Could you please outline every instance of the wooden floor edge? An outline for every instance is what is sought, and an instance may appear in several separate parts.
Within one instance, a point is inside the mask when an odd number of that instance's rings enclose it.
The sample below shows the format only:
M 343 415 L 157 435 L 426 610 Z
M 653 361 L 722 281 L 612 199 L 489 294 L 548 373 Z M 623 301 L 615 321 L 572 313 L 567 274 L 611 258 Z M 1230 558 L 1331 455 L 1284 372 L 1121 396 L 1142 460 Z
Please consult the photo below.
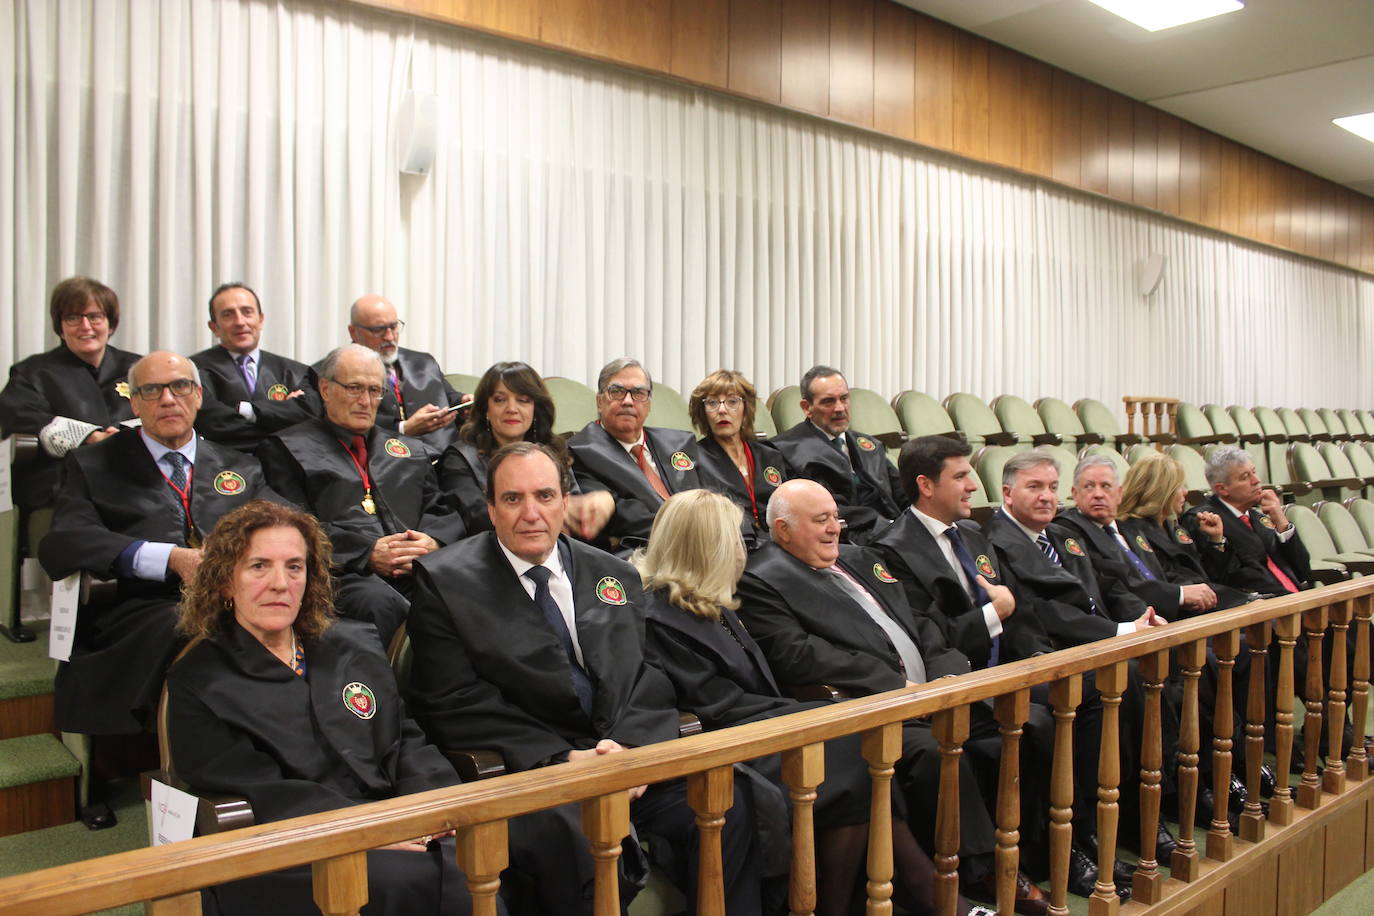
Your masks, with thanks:
M 1237 837 L 1233 841 L 1234 855 L 1225 863 L 1202 857 L 1198 879 L 1189 883 L 1169 878 L 1162 883 L 1164 898 L 1152 906 L 1133 901 L 1122 905 L 1121 914 L 1148 914 L 1152 916 L 1170 916 L 1189 912 L 1229 879 L 1252 867 L 1259 861 L 1277 857 L 1285 849 L 1322 828 L 1338 816 L 1374 800 L 1374 776 L 1359 782 L 1348 781 L 1345 793 L 1337 794 L 1323 792 L 1320 805 L 1315 809 L 1293 808 L 1293 822 L 1285 827 L 1267 823 L 1265 839 L 1259 843 L 1249 843 Z

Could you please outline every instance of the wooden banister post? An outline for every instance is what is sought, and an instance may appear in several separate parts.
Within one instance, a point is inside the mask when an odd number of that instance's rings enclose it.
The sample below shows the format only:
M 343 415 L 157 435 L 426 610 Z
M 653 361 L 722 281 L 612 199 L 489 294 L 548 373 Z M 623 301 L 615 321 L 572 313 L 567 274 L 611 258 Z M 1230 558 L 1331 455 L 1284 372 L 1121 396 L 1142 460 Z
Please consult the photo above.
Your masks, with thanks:
M 500 873 L 508 866 L 508 828 L 505 820 L 460 827 L 456 831 L 456 862 L 465 875 L 472 902 L 474 916 L 497 916 L 497 894 L 500 884 Z
M 1055 722 L 1054 745 L 1050 794 L 1050 818 L 1049 835 L 1051 884 L 1049 913 L 1053 916 L 1068 916 L 1067 889 L 1069 859 L 1072 840 L 1072 810 L 1074 799 L 1073 727 L 1077 708 L 1082 700 L 1082 674 L 1074 674 L 1050 684 L 1049 697 Z
M 1233 679 L 1235 659 L 1239 652 L 1240 636 L 1239 631 L 1233 630 L 1214 636 L 1212 646 L 1217 662 L 1217 687 L 1213 717 L 1212 765 L 1213 785 L 1213 812 L 1206 840 L 1206 857 L 1218 861 L 1229 861 L 1233 852 L 1233 839 L 1228 818 L 1234 725 Z
M 817 900 L 814 825 L 814 805 L 817 795 L 816 789 L 824 780 L 824 744 L 812 744 L 784 751 L 781 756 L 783 778 L 787 785 L 792 805 L 792 849 L 789 879 L 789 916 L 813 916 Z
M 1320 806 L 1322 792 L 1317 770 L 1323 719 L 1324 696 L 1322 664 L 1322 647 L 1327 619 L 1327 607 L 1318 607 L 1302 613 L 1307 655 L 1307 670 L 1304 694 L 1306 714 L 1303 728 L 1304 746 L 1304 767 L 1297 795 L 1297 806 L 1313 810 Z
M 1171 876 L 1185 882 L 1196 880 L 1199 873 L 1199 855 L 1194 837 L 1194 830 L 1199 781 L 1200 721 L 1198 688 L 1201 668 L 1206 658 L 1206 640 L 1200 640 L 1177 647 L 1184 692 L 1180 725 L 1177 786 L 1179 829 L 1175 849 L 1171 857 Z
M 200 891 L 194 891 L 189 893 L 147 901 L 145 905 L 145 916 L 201 916 L 202 912 Z
M 1132 880 L 1132 898 L 1143 903 L 1155 903 L 1160 899 L 1162 876 L 1159 870 L 1156 850 L 1162 790 L 1161 785 L 1163 773 L 1161 694 L 1169 665 L 1169 652 L 1167 650 L 1140 657 L 1139 670 L 1143 682 L 1145 698 L 1139 794 L 1140 802 L 1140 861 Z M 1126 735 L 1124 740 L 1129 740 L 1134 736 Z
M 1120 911 L 1121 899 L 1116 895 L 1113 877 L 1119 821 L 1120 771 L 1120 708 L 1122 695 L 1126 689 L 1129 669 L 1127 662 L 1119 662 L 1096 670 L 1096 683 L 1103 707 L 1101 741 L 1099 751 L 1097 819 L 1099 877 L 1089 901 L 1089 916 L 1112 916 Z
M 870 916 L 880 916 L 892 913 L 892 879 L 894 872 L 891 822 L 891 787 L 895 761 L 901 756 L 901 723 L 897 721 L 863 733 L 861 740 L 861 751 L 868 764 L 871 782 L 869 831 L 867 852 L 868 870 L 866 913 Z M 936 874 L 936 912 L 942 914 L 952 914 L 957 893 L 957 875 L 953 875 L 954 893 L 949 895 L 949 907 L 943 907 L 943 876 Z M 938 853 L 935 860 L 938 869 L 941 863 Z M 939 835 L 937 826 L 937 851 L 939 847 Z
M 312 868 L 313 899 L 324 916 L 358 916 L 359 911 L 368 901 L 366 852 L 358 852 L 314 862 Z
M 937 808 L 935 844 L 936 884 L 936 912 L 942 916 L 954 916 L 957 899 L 960 834 L 960 809 L 959 766 L 964 744 L 969 736 L 969 711 L 967 705 L 937 711 L 933 717 L 933 733 L 939 745 L 940 758 L 940 784 Z
M 1127 431 L 1128 435 L 1134 435 L 1136 410 L 1136 402 L 1129 398 L 1124 398 L 1128 427 Z M 1144 430 L 1142 434 L 1147 434 L 1148 430 Z
M 1295 695 L 1295 672 L 1294 649 L 1300 630 L 1300 614 L 1292 614 L 1274 621 L 1279 657 L 1278 673 L 1275 690 L 1275 757 L 1276 789 L 1270 801 L 1269 820 L 1279 826 L 1291 824 L 1294 800 L 1290 783 L 1293 743 L 1293 709 L 1292 700 Z
M 629 802 L 628 790 L 584 800 L 581 804 L 582 829 L 589 839 L 594 863 L 594 916 L 617 916 L 621 913 L 618 864 L 622 849 L 622 841 L 630 833 Z
M 1346 766 L 1347 775 L 1351 780 L 1361 781 L 1369 776 L 1369 763 L 1366 747 L 1366 726 L 1369 708 L 1371 596 L 1366 595 L 1354 600 L 1355 626 L 1354 637 L 1356 642 L 1352 691 L 1352 709 L 1354 726 L 1354 738 Z
M 1014 907 L 1019 862 L 1020 782 L 1020 747 L 1024 724 L 1029 717 L 1030 689 L 1022 689 L 995 698 L 994 709 L 1002 738 L 996 811 L 997 817 L 995 862 L 997 903 L 999 912 L 1010 913 Z
M 1352 602 L 1346 599 L 1329 607 L 1329 617 L 1333 635 L 1326 716 L 1328 732 L 1328 754 L 1322 778 L 1323 791 L 1335 794 L 1343 794 L 1346 786 L 1345 766 L 1343 756 L 1343 736 L 1346 713 L 1346 698 L 1345 691 L 1348 686 L 1347 659 L 1347 640 L 1350 621 L 1353 615 Z
M 1261 791 L 1260 784 L 1264 750 L 1265 692 L 1267 661 L 1267 647 L 1271 637 L 1271 624 L 1267 621 L 1249 626 L 1245 632 L 1245 642 L 1250 657 L 1245 732 L 1245 751 L 1247 798 L 1240 820 L 1240 837 L 1248 842 L 1260 842 L 1265 834 L 1266 822 L 1260 799 Z
M 701 916 L 724 916 L 724 876 L 721 841 L 721 831 L 725 822 L 725 813 L 733 806 L 733 766 L 727 765 L 688 775 L 688 801 L 695 813 L 699 836 L 699 855 L 697 901 L 697 913 Z

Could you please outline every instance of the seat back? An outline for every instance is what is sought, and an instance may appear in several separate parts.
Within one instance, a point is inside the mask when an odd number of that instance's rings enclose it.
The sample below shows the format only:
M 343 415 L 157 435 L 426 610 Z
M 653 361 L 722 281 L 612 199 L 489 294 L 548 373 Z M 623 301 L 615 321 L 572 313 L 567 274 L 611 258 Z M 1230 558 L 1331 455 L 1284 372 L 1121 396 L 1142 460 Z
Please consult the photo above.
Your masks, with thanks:
M 1354 412 L 1360 421 L 1364 431 L 1366 438 L 1374 439 L 1374 412 L 1361 409 Z
M 1152 444 L 1146 443 L 1137 443 L 1129 448 L 1125 455 L 1128 464 L 1133 465 L 1145 457 L 1158 451 Z
M 761 434 L 766 438 L 770 438 L 776 435 L 778 431 L 771 413 L 761 399 L 756 399 L 754 424 L 756 434 Z
M 1200 503 L 1211 490 L 1205 475 L 1205 462 L 1201 454 L 1193 447 L 1181 444 L 1166 446 L 1165 453 L 1176 460 L 1183 467 L 1185 474 L 1185 485 L 1189 492 L 1189 499 L 1195 504 Z
M 663 383 L 655 382 L 653 386 L 653 394 L 650 411 L 646 420 L 646 425 L 692 432 L 693 428 L 686 400 L 678 391 Z
M 928 394 L 912 390 L 907 390 L 896 396 L 891 403 L 906 434 L 911 438 L 929 435 L 945 435 L 957 432 L 955 425 L 942 405 Z
M 1085 446 L 1102 444 L 1096 436 L 1089 437 L 1079 417 L 1067 403 L 1059 399 L 1046 397 L 1035 400 L 1034 405 L 1047 432 L 1060 434 L 1064 446 L 1076 450 Z
M 1312 440 L 1330 438 L 1331 433 L 1324 420 L 1315 410 L 1308 408 L 1298 408 L 1294 412 L 1306 429 Z
M 1367 437 L 1363 424 L 1355 411 L 1347 408 L 1341 408 L 1335 412 L 1341 421 L 1349 439 L 1363 439 Z
M 1351 437 L 1343 418 L 1335 410 L 1328 408 L 1319 408 L 1315 412 L 1325 427 L 1331 439 L 1345 440 Z
M 778 432 L 784 432 L 801 422 L 805 419 L 805 414 L 800 405 L 800 386 L 792 385 L 774 390 L 767 400 L 767 404 L 776 428 Z
M 1025 400 L 1015 395 L 1003 394 L 994 398 L 990 405 L 1002 429 L 1017 436 L 1020 441 L 1029 441 L 1036 444 L 1061 444 L 1062 440 L 1058 441 L 1051 439 L 1038 412 Z
M 1230 414 L 1219 405 L 1209 404 L 1200 408 L 1220 441 L 1236 443 L 1240 441 L 1241 435 L 1237 426 Z
M 1283 442 L 1287 441 L 1289 434 L 1284 422 L 1272 408 L 1256 406 L 1253 410 L 1253 415 L 1259 424 L 1266 441 Z
M 1344 443 L 1341 448 L 1356 478 L 1367 479 L 1374 478 L 1374 457 L 1363 447 L 1364 443 L 1352 441 Z M 1366 497 L 1374 496 L 1374 486 L 1366 485 L 1362 495 Z
M 586 385 L 564 377 L 551 376 L 543 379 L 555 404 L 555 432 L 564 435 L 571 435 L 598 417 L 595 391 Z
M 1310 433 L 1300 416 L 1292 408 L 1282 407 L 1275 410 L 1284 428 L 1289 441 L 1306 441 L 1311 438 Z
M 1294 481 L 1312 483 L 1331 479 L 1332 475 L 1324 459 L 1315 446 L 1308 442 L 1293 442 L 1288 445 L 1287 453 L 1290 475 Z
M 400 696 L 405 700 L 409 698 L 413 667 L 413 650 L 406 624 L 402 623 L 395 633 L 388 647 L 387 657 L 395 678 Z
M 1211 423 L 1201 409 L 1192 403 L 1180 402 L 1177 406 L 1176 419 L 1180 438 L 1185 444 L 1190 443 L 1204 444 L 1220 440 Z
M 451 373 L 444 375 L 447 382 L 456 390 L 470 396 L 475 392 L 480 382 L 480 377 L 461 373 Z
M 1006 462 L 1020 450 L 1007 446 L 985 446 L 974 453 L 972 460 L 973 467 L 981 481 L 985 494 L 997 494 L 994 500 L 1000 504 L 1003 470 Z
M 1374 501 L 1364 498 L 1356 498 L 1345 502 L 1346 507 L 1359 527 L 1365 539 L 1366 543 L 1374 545 Z
M 1297 534 L 1314 561 L 1330 564 L 1336 555 L 1340 553 L 1327 529 L 1310 507 L 1303 505 L 1285 505 L 1285 515 L 1297 530 Z
M 1072 495 L 1073 475 L 1079 459 L 1076 454 L 1063 446 L 1055 445 L 1040 446 L 1040 449 L 1053 455 L 1058 463 L 1060 471 L 1059 477 L 1058 498 L 1061 505 L 1073 505 Z
M 1000 438 L 999 434 L 1005 432 L 992 409 L 979 398 L 974 395 L 965 393 L 953 393 L 946 398 L 943 405 L 957 429 L 964 433 L 970 445 L 976 451 L 988 441 L 989 436 Z
M 1101 401 L 1085 398 L 1075 402 L 1073 406 L 1085 430 L 1102 436 L 1106 444 L 1120 448 L 1117 439 L 1121 434 L 1121 429 L 1116 417 Z
M 1239 434 L 1242 443 L 1261 442 L 1265 436 L 1265 431 L 1253 412 L 1248 408 L 1237 405 L 1232 405 L 1226 408 L 1226 412 L 1233 422 Z
M 1326 528 L 1339 553 L 1368 553 L 1373 549 L 1349 509 L 1341 503 L 1330 501 L 1323 501 L 1317 508 L 1318 518 Z
M 854 430 L 873 436 L 881 441 L 892 451 L 898 450 L 907 437 L 898 416 L 887 400 L 871 389 L 859 388 L 850 388 L 850 404 L 851 426 Z

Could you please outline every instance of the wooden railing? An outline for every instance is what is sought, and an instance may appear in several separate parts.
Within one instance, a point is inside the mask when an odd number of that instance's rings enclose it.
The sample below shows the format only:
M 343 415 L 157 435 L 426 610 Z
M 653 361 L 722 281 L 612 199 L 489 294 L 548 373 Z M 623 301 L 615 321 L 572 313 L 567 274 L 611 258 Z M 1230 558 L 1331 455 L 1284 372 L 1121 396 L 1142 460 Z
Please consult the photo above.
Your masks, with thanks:
M 629 825 L 627 788 L 685 776 L 702 835 L 700 913 L 723 913 L 719 830 L 731 798 L 732 763 L 780 752 L 794 810 L 791 912 L 810 913 L 816 904 L 811 805 L 822 778 L 821 741 L 859 732 L 873 785 L 868 858 L 868 913 L 891 913 L 893 867 L 889 802 L 903 719 L 930 715 L 942 757 L 935 848 L 938 910 L 953 913 L 958 885 L 958 759 L 968 734 L 969 704 L 992 698 L 1004 743 L 995 823 L 998 910 L 1011 913 L 1019 851 L 1018 741 L 1028 715 L 1030 687 L 1047 683 L 1056 728 L 1050 793 L 1051 913 L 1065 914 L 1073 796 L 1073 724 L 1085 673 L 1094 670 L 1104 709 L 1096 804 L 1101 879 L 1089 902 L 1093 916 L 1119 911 L 1110 868 L 1116 853 L 1121 741 L 1118 713 L 1130 661 L 1138 658 L 1146 705 L 1139 782 L 1132 773 L 1124 788 L 1141 793 L 1141 864 L 1134 877 L 1132 911 L 1166 912 L 1196 906 L 1208 879 L 1239 852 L 1291 843 L 1305 817 L 1370 772 L 1363 733 L 1369 705 L 1370 631 L 1374 578 L 1354 580 L 961 676 L 735 728 L 635 749 L 607 758 L 570 763 L 25 874 L 0 881 L 0 910 L 8 914 L 80 913 L 150 899 L 153 913 L 199 913 L 197 888 L 311 862 L 317 903 L 328 916 L 355 913 L 367 897 L 364 850 L 457 828 L 457 862 L 466 873 L 478 914 L 494 914 L 509 817 L 580 800 L 584 827 L 597 862 L 596 913 L 619 913 L 616 857 Z M 1178 760 L 1179 836 L 1167 880 L 1153 850 L 1161 797 L 1161 690 L 1172 656 L 1181 667 L 1184 689 Z M 1209 643 L 1219 663 L 1215 718 L 1211 729 L 1215 811 L 1202 848 L 1194 840 L 1193 824 L 1205 725 L 1199 711 L 1198 686 Z M 1265 817 L 1259 803 L 1265 712 L 1264 678 L 1271 637 L 1279 654 L 1275 740 L 1279 785 Z M 1232 751 L 1232 694 L 1244 689 L 1248 802 L 1235 837 L 1226 818 Z M 1287 780 L 1293 749 L 1294 650 L 1302 632 L 1307 640 L 1305 768 L 1294 793 Z M 1350 687 L 1357 737 L 1347 759 L 1341 757 L 1346 687 Z M 1243 633 L 1252 664 L 1247 685 L 1233 685 L 1232 671 Z M 1331 749 L 1319 778 L 1316 760 L 1324 721 Z M 1321 644 L 1328 628 L 1333 638 L 1329 681 L 1323 672 Z M 1357 643 L 1353 671 L 1346 671 L 1346 644 L 1353 626 Z M 1359 837 L 1359 871 L 1364 864 L 1363 833 Z
M 1177 440 L 1178 433 L 1177 422 L 1178 398 L 1147 396 L 1122 396 L 1127 418 L 1128 434 L 1134 434 L 1136 413 L 1138 408 L 1141 415 L 1141 435 L 1147 440 L 1162 444 L 1166 444 Z M 1153 428 L 1151 432 L 1151 420 L 1153 416 Z

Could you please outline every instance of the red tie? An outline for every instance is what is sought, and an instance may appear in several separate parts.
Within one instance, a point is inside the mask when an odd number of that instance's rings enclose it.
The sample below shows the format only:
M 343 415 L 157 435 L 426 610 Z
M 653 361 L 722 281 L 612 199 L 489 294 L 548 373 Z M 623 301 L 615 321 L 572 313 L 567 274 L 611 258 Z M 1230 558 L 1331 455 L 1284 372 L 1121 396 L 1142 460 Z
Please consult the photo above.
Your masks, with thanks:
M 670 494 L 661 478 L 647 460 L 644 454 L 645 447 L 642 442 L 632 446 L 632 451 L 644 476 L 662 499 L 667 500 Z
M 1271 555 L 1266 552 L 1267 567 L 1270 572 L 1287 592 L 1292 593 L 1299 591 L 1297 586 L 1292 581 L 1279 567 Z M 1251 519 L 1248 512 L 1240 516 L 1240 521 L 1254 531 Z

